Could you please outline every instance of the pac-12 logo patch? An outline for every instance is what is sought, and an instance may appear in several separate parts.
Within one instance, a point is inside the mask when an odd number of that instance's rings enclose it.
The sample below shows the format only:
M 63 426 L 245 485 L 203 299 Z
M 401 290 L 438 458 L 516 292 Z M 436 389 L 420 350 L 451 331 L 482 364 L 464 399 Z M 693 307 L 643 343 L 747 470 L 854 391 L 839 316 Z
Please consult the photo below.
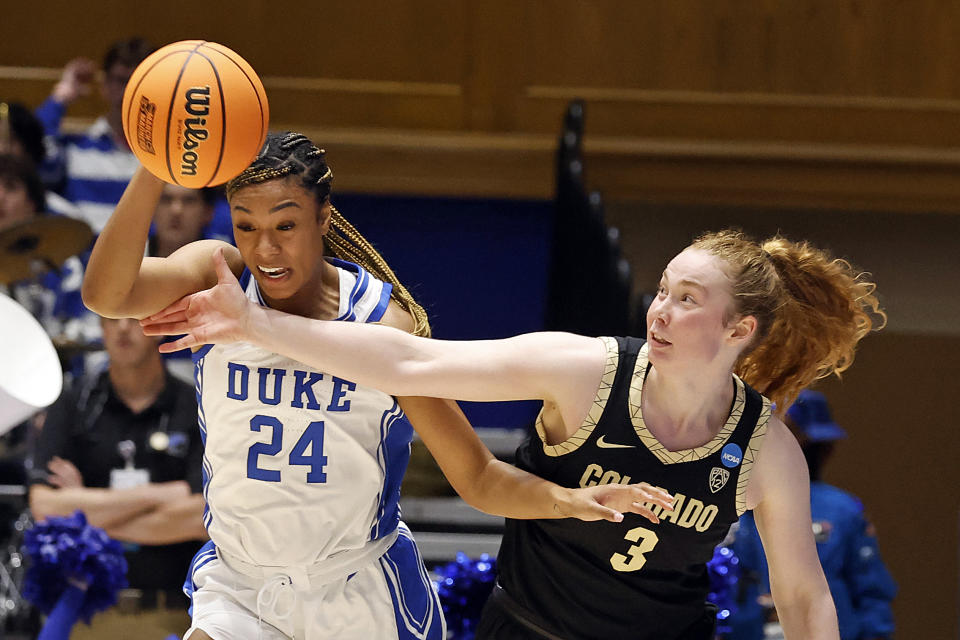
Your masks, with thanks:
M 723 488 L 729 479 L 730 475 L 729 471 L 720 467 L 712 467 L 709 478 L 709 487 L 712 493 L 716 493 Z
M 721 461 L 724 466 L 728 468 L 734 468 L 740 465 L 743 455 L 742 450 L 736 443 L 729 443 L 722 449 L 721 456 Z

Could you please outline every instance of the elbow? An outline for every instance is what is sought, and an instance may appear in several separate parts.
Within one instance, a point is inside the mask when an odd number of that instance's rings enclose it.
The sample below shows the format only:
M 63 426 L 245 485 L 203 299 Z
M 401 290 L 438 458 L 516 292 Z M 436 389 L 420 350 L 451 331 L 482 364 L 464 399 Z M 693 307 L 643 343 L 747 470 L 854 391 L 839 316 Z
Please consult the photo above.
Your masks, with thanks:
M 454 486 L 455 491 L 466 504 L 479 511 L 486 513 L 490 513 L 490 507 L 482 492 L 478 490 L 476 486 L 471 484 L 464 486 Z
M 121 305 L 115 300 L 110 300 L 105 287 L 98 284 L 96 278 L 84 277 L 81 287 L 81 295 L 84 305 L 89 309 L 98 315 L 109 318 L 121 317 L 122 313 Z
M 501 509 L 497 507 L 497 503 L 478 491 L 463 491 L 457 490 L 458 494 L 465 503 L 472 508 L 482 513 L 493 516 L 508 517 L 508 514 Z
M 450 481 L 454 489 L 464 502 L 474 509 L 491 515 L 500 516 L 506 515 L 497 508 L 497 500 L 494 494 L 497 490 L 497 483 L 494 477 L 497 473 L 496 465 L 505 464 L 492 457 L 481 470 L 477 472 Z

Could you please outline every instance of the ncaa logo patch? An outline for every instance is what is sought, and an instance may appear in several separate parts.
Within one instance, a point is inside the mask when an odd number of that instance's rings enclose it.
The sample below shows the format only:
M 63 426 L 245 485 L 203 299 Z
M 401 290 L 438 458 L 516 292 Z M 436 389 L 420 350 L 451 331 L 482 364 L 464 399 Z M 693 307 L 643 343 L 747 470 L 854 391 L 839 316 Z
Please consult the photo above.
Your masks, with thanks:
M 712 467 L 709 478 L 709 488 L 712 493 L 716 493 L 723 488 L 729 479 L 730 475 L 729 471 L 720 467 Z
M 721 463 L 728 468 L 734 468 L 740 465 L 743 455 L 742 450 L 736 443 L 729 443 L 722 449 L 721 456 Z

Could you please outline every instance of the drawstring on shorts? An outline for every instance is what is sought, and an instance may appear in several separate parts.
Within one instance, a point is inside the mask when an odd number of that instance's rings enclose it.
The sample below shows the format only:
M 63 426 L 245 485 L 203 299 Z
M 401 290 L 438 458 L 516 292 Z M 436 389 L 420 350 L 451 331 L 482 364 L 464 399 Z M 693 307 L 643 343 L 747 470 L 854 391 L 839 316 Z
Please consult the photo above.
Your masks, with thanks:
M 264 609 L 270 611 L 279 618 L 286 618 L 292 614 L 296 607 L 296 591 L 289 576 L 281 574 L 277 574 L 267 580 L 259 590 L 257 596 L 258 639 L 262 640 L 262 615 Z M 285 610 L 277 609 L 277 605 L 283 598 L 284 594 L 288 594 L 289 607 Z

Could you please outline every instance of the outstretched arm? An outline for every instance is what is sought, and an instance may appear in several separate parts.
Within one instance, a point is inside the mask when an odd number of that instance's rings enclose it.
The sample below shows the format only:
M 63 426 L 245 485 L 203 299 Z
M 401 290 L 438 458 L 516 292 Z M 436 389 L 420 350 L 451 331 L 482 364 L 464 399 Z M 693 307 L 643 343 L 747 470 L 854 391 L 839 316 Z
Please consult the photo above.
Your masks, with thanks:
M 191 295 L 141 322 L 147 335 L 185 335 L 182 339 L 161 346 L 161 351 L 172 351 L 204 344 L 245 341 L 355 382 L 398 396 L 427 396 L 478 401 L 537 399 L 555 402 L 566 425 L 579 424 L 588 411 L 602 375 L 605 357 L 601 340 L 564 333 L 534 333 L 501 340 L 445 341 L 416 337 L 394 327 L 345 322 L 320 321 L 266 309 L 248 302 L 219 250 L 213 254 L 219 284 L 210 290 Z
M 839 633 L 835 607 L 817 553 L 812 531 L 808 471 L 800 447 L 785 425 L 778 419 L 772 417 L 751 482 L 759 482 L 760 502 L 754 510 L 757 527 L 763 543 L 770 571 L 771 592 L 787 639 L 838 640 Z
M 422 397 L 406 397 L 399 400 L 401 406 L 450 483 L 464 501 L 480 511 L 514 519 L 539 519 L 572 517 L 587 521 L 604 520 L 620 522 L 624 512 L 637 513 L 656 523 L 660 520 L 643 503 L 648 502 L 672 509 L 672 497 L 667 492 L 644 483 L 629 485 L 618 484 L 572 489 L 559 486 L 497 459 L 482 442 L 456 403 L 450 400 Z
M 487 512 L 514 518 L 577 517 L 586 520 L 607 519 L 617 521 L 623 511 L 635 512 L 656 521 L 656 516 L 641 504 L 648 501 L 669 508 L 673 497 L 646 484 L 567 489 L 496 460 L 482 443 L 456 404 L 436 397 L 478 400 L 554 399 L 566 424 L 580 424 L 588 411 L 603 372 L 605 354 L 601 341 L 568 334 L 535 334 L 500 341 L 454 342 L 417 338 L 403 331 L 410 328 L 410 316 L 391 303 L 382 325 L 322 321 L 270 311 L 250 304 L 218 251 L 214 255 L 219 284 L 210 290 L 189 296 L 142 322 L 146 334 L 188 334 L 172 344 L 173 350 L 203 344 L 243 340 L 352 381 L 402 397 L 401 406 L 455 489 L 471 506 Z

